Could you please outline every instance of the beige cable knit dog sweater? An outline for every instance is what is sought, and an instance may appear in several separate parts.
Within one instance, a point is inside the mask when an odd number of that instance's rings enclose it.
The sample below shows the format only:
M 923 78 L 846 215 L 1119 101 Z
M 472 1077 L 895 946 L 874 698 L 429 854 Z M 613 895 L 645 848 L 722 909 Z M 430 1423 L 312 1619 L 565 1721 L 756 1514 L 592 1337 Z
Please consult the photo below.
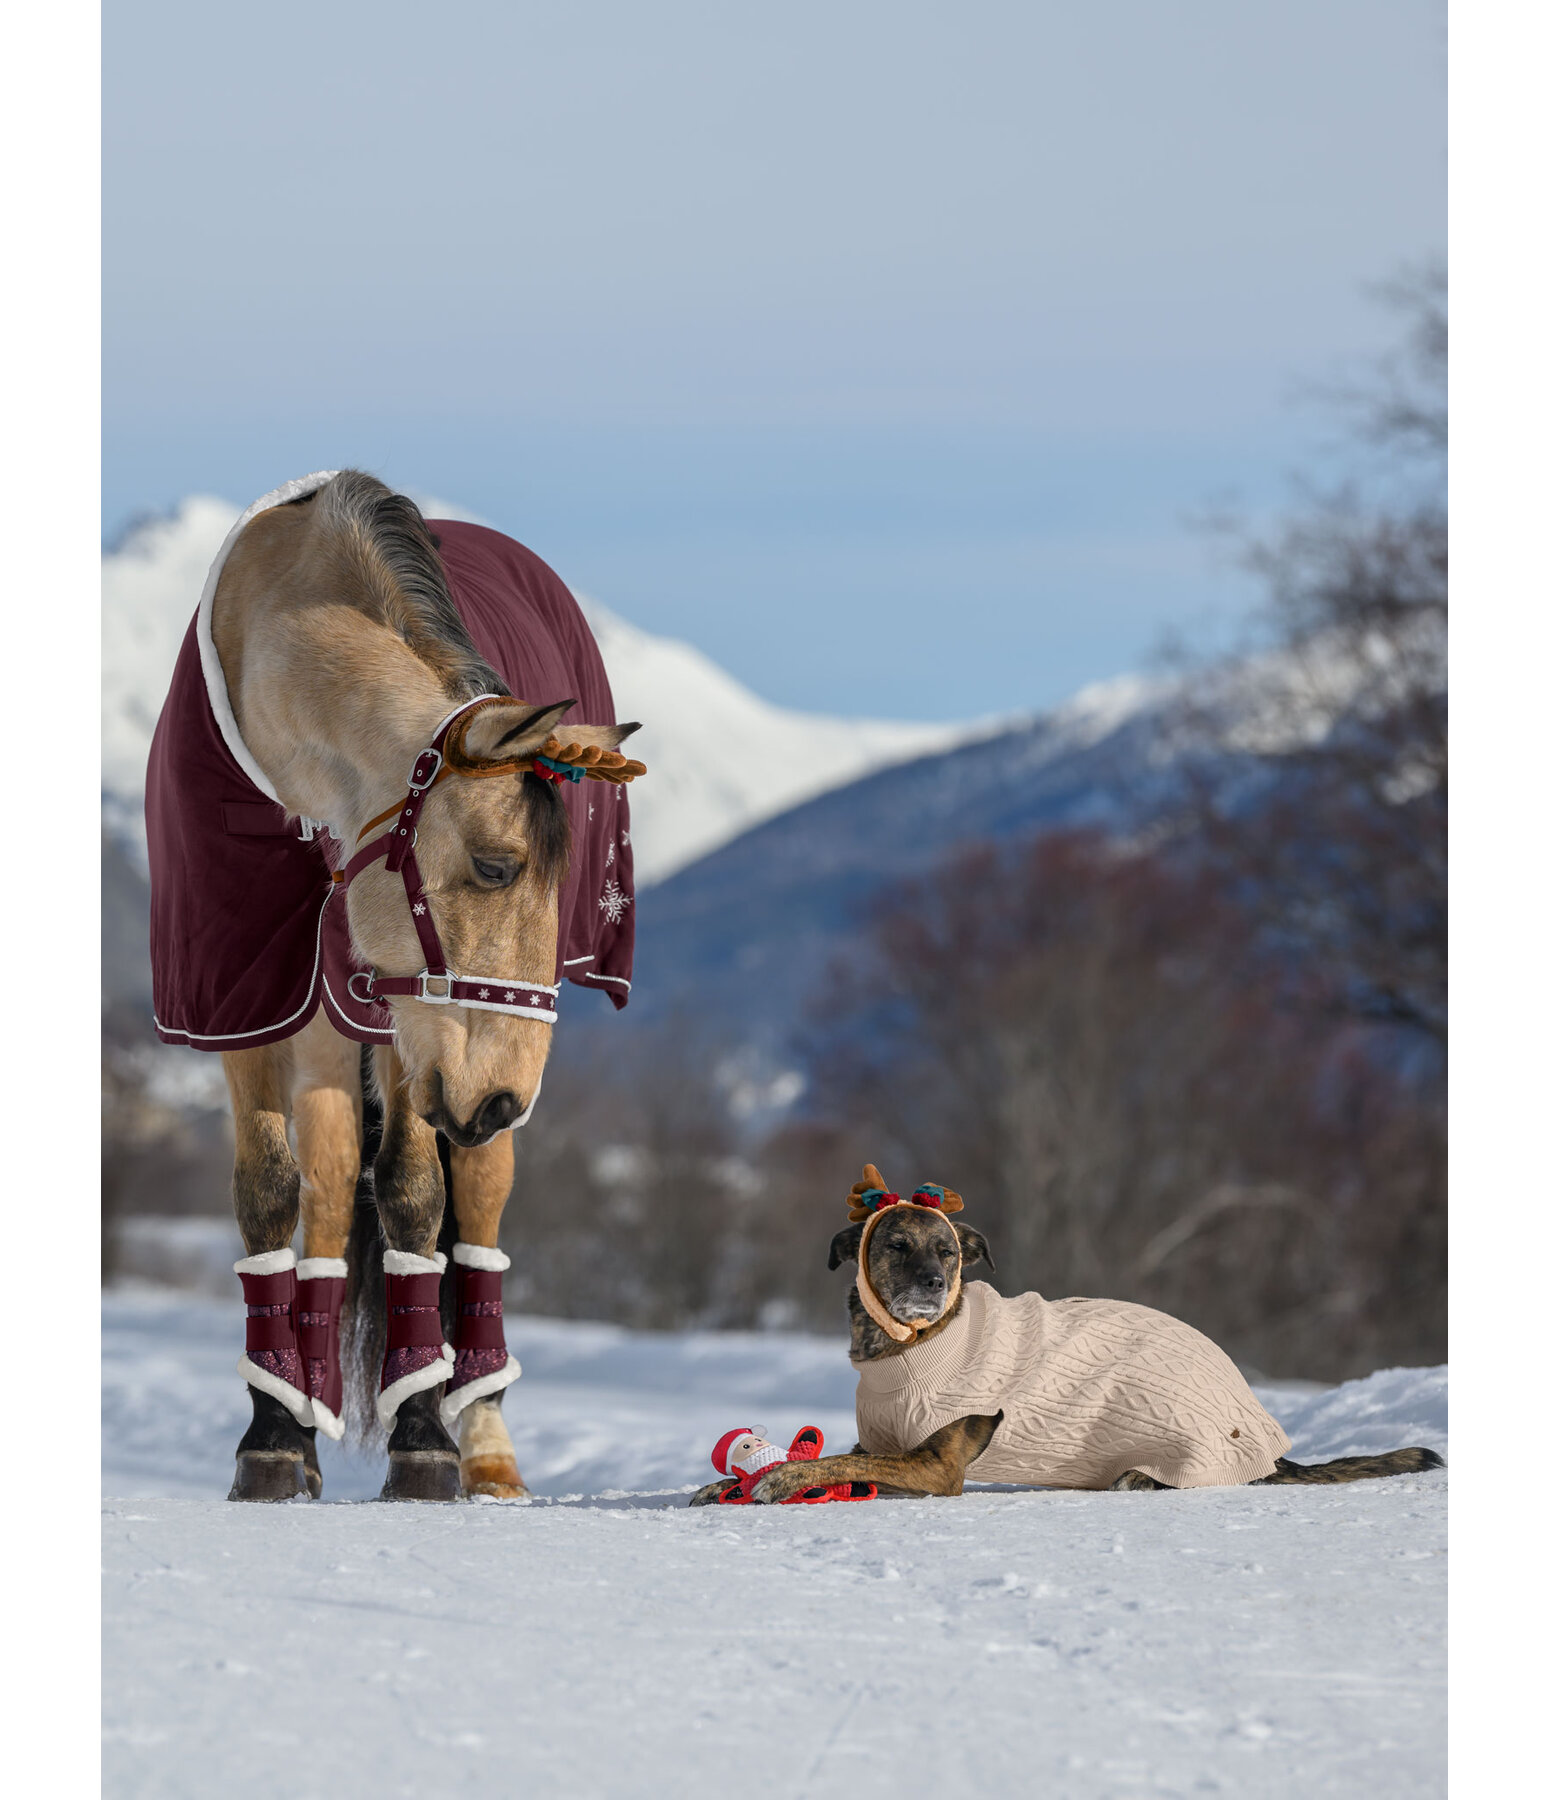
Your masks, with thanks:
M 1132 1303 L 1081 1298 L 1050 1301 L 1033 1292 L 1006 1299 L 984 1282 L 965 1283 L 960 1312 L 941 1332 L 892 1356 L 859 1362 L 856 1410 L 859 1442 L 871 1454 L 899 1454 L 918 1447 L 933 1431 L 968 1415 L 1005 1414 L 987 1450 L 971 1465 L 971 1479 L 1101 1490 L 1132 1469 L 1176 1488 L 1242 1484 L 1269 1475 L 1290 1446 L 1280 1426 L 1259 1404 L 1231 1359 L 1201 1333 L 1169 1315 Z

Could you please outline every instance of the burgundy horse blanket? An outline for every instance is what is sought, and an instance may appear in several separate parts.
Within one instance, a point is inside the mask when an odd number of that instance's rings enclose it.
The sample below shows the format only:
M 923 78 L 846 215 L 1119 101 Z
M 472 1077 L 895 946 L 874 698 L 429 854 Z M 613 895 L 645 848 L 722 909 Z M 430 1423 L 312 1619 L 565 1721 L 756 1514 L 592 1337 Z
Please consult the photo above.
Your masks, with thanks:
M 293 482 L 256 502 L 234 527 L 210 571 L 198 613 L 186 634 L 153 739 L 148 766 L 146 808 L 152 896 L 151 943 L 155 1021 L 161 1039 L 212 1052 L 260 1046 L 295 1035 L 322 1006 L 335 1029 L 358 1042 L 390 1042 L 393 1028 L 387 1004 L 352 997 L 348 977 L 367 968 L 350 946 L 344 894 L 330 876 L 348 852 L 325 822 L 289 817 L 239 733 L 211 633 L 211 611 L 219 573 L 241 528 L 259 511 L 304 496 L 330 479 L 322 474 Z M 554 572 L 526 547 L 492 530 L 463 522 L 430 521 L 455 605 L 475 645 L 518 699 L 537 703 L 575 697 L 575 722 L 616 723 L 611 693 L 597 645 L 573 596 Z M 628 999 L 633 957 L 633 871 L 628 800 L 622 784 L 560 784 L 573 831 L 569 872 L 560 896 L 558 966 L 553 979 L 603 989 L 620 1008 Z M 408 773 L 384 769 L 384 792 Z

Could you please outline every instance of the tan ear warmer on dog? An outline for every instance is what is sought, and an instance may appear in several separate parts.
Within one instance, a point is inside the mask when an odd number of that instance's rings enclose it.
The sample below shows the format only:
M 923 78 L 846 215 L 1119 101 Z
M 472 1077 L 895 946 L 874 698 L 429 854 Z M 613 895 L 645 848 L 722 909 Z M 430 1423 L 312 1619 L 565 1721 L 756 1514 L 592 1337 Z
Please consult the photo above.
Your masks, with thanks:
M 857 1292 L 867 1313 L 890 1338 L 905 1345 L 914 1342 L 923 1326 L 898 1321 L 886 1308 L 870 1282 L 867 1262 L 869 1241 L 878 1222 L 888 1208 L 895 1205 L 909 1205 L 946 1214 L 962 1210 L 964 1201 L 955 1191 L 924 1183 L 908 1201 L 889 1191 L 875 1164 L 865 1164 L 861 1181 L 854 1183 L 847 1201 L 851 1222 L 867 1221 L 857 1252 L 858 1269 Z M 961 1254 L 939 1319 L 946 1315 L 961 1293 Z

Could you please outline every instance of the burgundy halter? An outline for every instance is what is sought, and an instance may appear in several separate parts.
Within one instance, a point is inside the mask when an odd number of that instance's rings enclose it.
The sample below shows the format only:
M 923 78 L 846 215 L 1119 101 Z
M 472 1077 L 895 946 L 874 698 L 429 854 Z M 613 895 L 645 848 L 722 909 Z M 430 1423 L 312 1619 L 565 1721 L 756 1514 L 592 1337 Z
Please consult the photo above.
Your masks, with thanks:
M 347 984 L 351 996 L 364 1004 L 385 996 L 406 996 L 431 1004 L 448 1004 L 507 1013 L 549 1023 L 556 1022 L 558 986 L 503 976 L 465 976 L 449 969 L 414 854 L 417 821 L 428 793 L 442 780 L 454 774 L 483 777 L 534 769 L 532 758 L 468 766 L 447 761 L 447 741 L 453 726 L 477 708 L 507 700 L 507 696 L 482 695 L 455 709 L 439 726 L 430 744 L 418 754 L 410 774 L 407 794 L 388 833 L 359 850 L 331 879 L 345 889 L 364 869 L 385 856 L 387 869 L 402 876 L 411 916 L 425 959 L 425 968 L 416 976 L 384 976 L 375 971 L 352 974 Z M 364 826 L 358 838 L 393 816 L 391 808 Z

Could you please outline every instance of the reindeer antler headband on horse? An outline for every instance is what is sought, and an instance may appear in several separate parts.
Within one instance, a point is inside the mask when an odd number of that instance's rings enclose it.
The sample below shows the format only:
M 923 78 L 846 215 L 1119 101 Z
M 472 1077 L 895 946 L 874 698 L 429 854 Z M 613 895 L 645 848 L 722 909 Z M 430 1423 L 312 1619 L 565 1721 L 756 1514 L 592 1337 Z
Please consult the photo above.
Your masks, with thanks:
M 868 1244 L 879 1221 L 893 1206 L 911 1206 L 948 1215 L 963 1210 L 964 1203 L 958 1192 L 933 1183 L 922 1183 L 908 1199 L 888 1190 L 876 1165 L 865 1164 L 862 1179 L 852 1185 L 847 1201 L 850 1222 L 867 1221 L 857 1251 L 857 1288 L 863 1307 L 878 1326 L 895 1341 L 907 1344 L 914 1341 L 922 1327 L 900 1322 L 886 1309 L 871 1283 L 868 1270 Z M 940 1317 L 949 1313 L 961 1290 L 961 1262 L 959 1258 Z
M 418 976 L 383 976 L 375 970 L 349 977 L 351 996 L 362 1003 L 393 995 L 514 1014 L 552 1024 L 556 1020 L 557 985 L 509 976 L 461 976 L 448 967 L 414 853 L 417 836 L 416 824 L 428 795 L 444 780 L 455 775 L 476 780 L 526 772 L 555 783 L 588 779 L 622 785 L 646 773 L 645 765 L 614 750 L 562 740 L 558 732 L 549 736 L 540 752 L 503 761 L 473 757 L 465 749 L 467 729 L 475 714 L 489 705 L 509 704 L 509 696 L 482 695 L 457 708 L 442 721 L 428 746 L 419 753 L 410 772 L 406 798 L 369 820 L 357 835 L 356 844 L 377 828 L 393 820 L 389 833 L 360 849 L 331 880 L 345 888 L 370 865 L 385 858 L 388 871 L 401 875 L 412 920 L 427 962 Z

